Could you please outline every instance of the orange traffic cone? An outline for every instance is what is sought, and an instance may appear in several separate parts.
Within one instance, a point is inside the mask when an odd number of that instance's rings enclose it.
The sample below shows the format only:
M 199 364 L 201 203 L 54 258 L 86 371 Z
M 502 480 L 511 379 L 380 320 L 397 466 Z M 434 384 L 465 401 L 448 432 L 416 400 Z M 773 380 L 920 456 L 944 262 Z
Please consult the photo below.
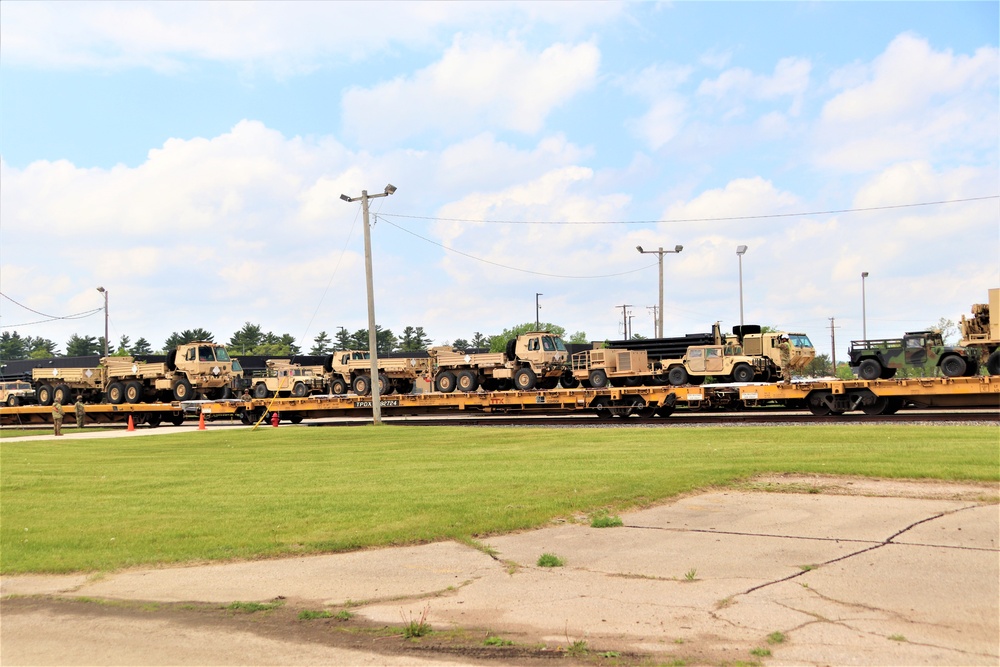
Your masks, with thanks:
M 128 431 L 135 431 L 135 427 L 133 418 L 131 414 L 130 414 L 128 418 L 127 432 Z
M 204 413 L 200 413 L 198 430 L 206 430 L 205 420 Z

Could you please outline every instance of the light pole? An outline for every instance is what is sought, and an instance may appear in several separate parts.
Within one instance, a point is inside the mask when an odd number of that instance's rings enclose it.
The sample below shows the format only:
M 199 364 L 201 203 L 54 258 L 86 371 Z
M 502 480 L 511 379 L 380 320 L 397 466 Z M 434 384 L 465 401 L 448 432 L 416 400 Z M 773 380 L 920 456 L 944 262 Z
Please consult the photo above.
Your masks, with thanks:
M 103 293 L 104 297 L 105 333 L 104 340 L 104 351 L 105 363 L 107 363 L 109 352 L 109 321 L 108 298 L 109 292 L 102 285 L 96 288 L 98 292 Z
M 346 202 L 362 201 L 363 212 L 365 257 L 369 338 L 371 394 L 372 398 L 373 421 L 375 425 L 381 425 L 381 397 L 379 383 L 377 348 L 377 340 L 374 305 L 371 249 L 369 215 L 369 199 L 388 196 L 394 193 L 397 188 L 391 184 L 386 184 L 383 193 L 369 195 L 367 190 L 363 190 L 361 196 L 352 198 L 343 194 L 339 197 Z
M 740 326 L 744 326 L 743 290 L 742 271 L 742 257 L 746 252 L 749 246 L 745 245 L 739 245 L 736 250 L 736 253 L 739 259 L 739 291 L 740 313 Z
M 683 245 L 676 245 L 674 250 L 665 250 L 661 247 L 655 251 L 645 251 L 640 245 L 635 248 L 642 254 L 657 254 L 659 267 L 659 302 L 658 323 L 656 337 L 663 337 L 663 296 L 664 292 L 663 275 L 663 254 L 680 253 L 683 249 Z
M 869 276 L 869 272 L 861 272 L 862 284 L 862 299 L 863 321 L 863 339 L 867 341 L 866 313 L 865 281 L 865 279 Z
M 539 310 L 540 312 L 539 297 L 544 294 L 540 293 L 536 293 L 536 332 L 540 327 L 540 323 Z

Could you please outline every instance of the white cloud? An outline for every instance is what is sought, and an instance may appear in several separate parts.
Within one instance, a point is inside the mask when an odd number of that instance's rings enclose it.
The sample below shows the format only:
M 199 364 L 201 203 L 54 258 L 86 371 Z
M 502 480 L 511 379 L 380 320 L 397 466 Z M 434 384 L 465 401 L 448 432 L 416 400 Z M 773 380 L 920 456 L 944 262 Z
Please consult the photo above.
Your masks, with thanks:
M 550 113 L 576 95 L 594 85 L 601 55 L 594 44 L 555 44 L 540 51 L 531 51 L 521 42 L 501 42 L 483 38 L 458 36 L 438 61 L 408 77 L 403 77 L 368 88 L 352 88 L 343 95 L 344 126 L 363 143 L 368 145 L 400 140 L 430 130 L 450 135 L 474 131 L 483 125 L 528 134 L 538 133 Z
M 724 71 L 714 80 L 703 80 L 696 91 L 700 95 L 713 97 L 719 100 L 735 101 L 739 105 L 744 98 L 755 100 L 771 100 L 787 97 L 793 98 L 788 114 L 798 115 L 801 109 L 803 96 L 809 84 L 812 65 L 808 59 L 792 57 L 787 57 L 778 61 L 772 74 L 768 76 L 754 74 L 750 69 L 735 67 Z

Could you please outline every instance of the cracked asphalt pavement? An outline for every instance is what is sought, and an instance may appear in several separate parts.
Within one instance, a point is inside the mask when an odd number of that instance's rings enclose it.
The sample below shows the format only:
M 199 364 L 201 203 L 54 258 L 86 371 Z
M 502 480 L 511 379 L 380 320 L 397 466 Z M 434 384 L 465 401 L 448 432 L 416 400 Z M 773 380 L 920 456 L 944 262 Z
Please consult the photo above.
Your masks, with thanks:
M 18 604 L 26 600 L 71 597 L 123 601 L 225 603 L 282 599 L 294 609 L 350 609 L 359 621 L 396 626 L 423 615 L 436 630 L 459 630 L 482 639 L 488 631 L 522 645 L 559 651 L 583 640 L 592 652 L 616 652 L 629 659 L 704 664 L 763 661 L 766 665 L 1000 665 L 1000 509 L 997 485 L 793 476 L 762 477 L 740 488 L 704 491 L 621 516 L 625 526 L 599 529 L 572 520 L 538 530 L 482 539 L 483 549 L 453 542 L 278 560 L 133 570 L 103 575 L 7 576 L 0 583 L 4 598 L 0 642 L 1 664 L 484 664 L 480 653 L 361 649 L 330 645 L 308 637 L 257 633 L 252 626 L 195 628 L 189 619 L 158 619 L 132 613 L 79 616 L 70 608 Z M 545 569 L 535 564 L 544 552 L 560 556 L 564 566 Z

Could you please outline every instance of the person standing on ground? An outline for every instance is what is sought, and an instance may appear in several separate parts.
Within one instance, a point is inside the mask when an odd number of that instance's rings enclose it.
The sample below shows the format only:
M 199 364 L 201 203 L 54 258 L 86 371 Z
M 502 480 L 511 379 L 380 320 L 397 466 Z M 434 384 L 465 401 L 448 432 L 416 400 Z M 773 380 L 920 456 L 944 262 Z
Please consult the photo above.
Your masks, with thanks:
M 64 417 L 64 409 L 59 401 L 54 401 L 52 405 L 52 416 L 55 436 L 62 436 L 61 430 Z
M 82 429 L 84 425 L 86 409 L 81 397 L 78 396 L 74 408 L 76 419 L 77 427 Z

